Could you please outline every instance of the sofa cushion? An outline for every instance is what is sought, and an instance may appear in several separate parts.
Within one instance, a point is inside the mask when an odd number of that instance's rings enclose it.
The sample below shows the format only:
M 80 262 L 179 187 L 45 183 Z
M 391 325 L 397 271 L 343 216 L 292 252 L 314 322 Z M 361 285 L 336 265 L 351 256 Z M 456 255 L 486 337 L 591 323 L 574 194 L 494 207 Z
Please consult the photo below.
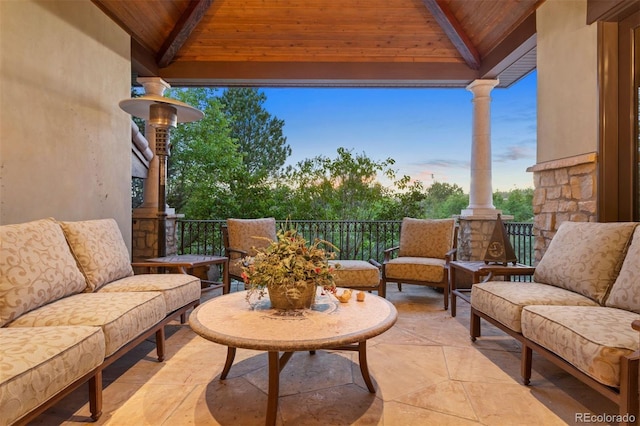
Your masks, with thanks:
M 0 424 L 10 424 L 38 407 L 71 384 L 96 368 L 103 362 L 105 350 L 104 336 L 100 327 L 89 327 L 73 326 L 64 327 L 0 328 L 0 346 L 2 353 L 0 360 Z
M 162 293 L 164 298 L 168 314 L 188 304 L 200 299 L 201 291 L 201 283 L 199 278 L 190 275 L 182 274 L 141 274 L 127 277 L 114 281 L 101 287 L 97 292 L 141 292 L 156 291 Z
M 439 258 L 444 259 L 447 252 L 452 249 L 455 221 L 454 219 L 441 219 L 437 220 L 409 218 L 405 217 L 402 222 L 400 236 L 400 244 L 397 256 L 416 257 Z
M 94 326 L 101 327 L 105 337 L 105 358 L 111 355 L 127 343 L 166 317 L 166 308 L 163 295 L 158 292 L 130 292 L 128 293 L 82 293 L 65 298 L 47 305 L 23 315 L 6 326 L 11 327 L 29 327 L 75 325 Z
M 640 319 L 640 314 L 614 308 L 573 306 L 569 307 L 547 306 L 529 306 L 523 309 L 522 320 L 522 330 L 525 337 L 556 354 L 595 380 L 608 386 L 620 387 L 620 357 L 627 355 L 639 349 L 638 333 L 629 326 L 635 320 Z
M 134 275 L 128 251 L 117 224 L 113 219 L 94 220 L 73 222 L 60 222 L 73 253 L 81 270 L 86 277 L 87 291 L 94 291 L 108 283 L 127 276 Z
M 388 280 L 415 280 L 439 283 L 444 279 L 444 269 L 446 264 L 445 260 L 436 258 L 412 257 L 398 257 L 389 261 L 384 265 L 385 277 Z
M 622 265 L 628 244 L 636 224 L 627 222 L 615 223 L 563 222 L 560 226 L 534 273 L 534 281 L 558 286 L 584 295 L 602 304 Z
M 70 251 L 61 228 L 54 219 L 44 219 L 26 223 L 0 226 L 0 327 L 25 313 L 66 296 L 82 292 L 87 285 Z
M 377 288 L 380 283 L 380 272 L 377 267 L 368 262 L 359 260 L 330 260 L 329 264 L 335 267 L 339 265 L 335 270 L 333 274 L 335 278 L 335 282 L 337 286 L 346 288 L 353 287 L 366 287 Z
M 521 317 L 523 308 L 528 305 L 574 305 L 599 306 L 596 302 L 582 295 L 554 286 L 534 282 L 526 283 L 520 283 L 500 281 L 476 284 L 472 285 L 471 301 L 472 307 L 494 319 L 513 331 L 521 333 Z
M 618 308 L 640 313 L 640 227 L 637 227 L 635 231 L 619 274 L 611 289 L 605 304 L 606 306 Z

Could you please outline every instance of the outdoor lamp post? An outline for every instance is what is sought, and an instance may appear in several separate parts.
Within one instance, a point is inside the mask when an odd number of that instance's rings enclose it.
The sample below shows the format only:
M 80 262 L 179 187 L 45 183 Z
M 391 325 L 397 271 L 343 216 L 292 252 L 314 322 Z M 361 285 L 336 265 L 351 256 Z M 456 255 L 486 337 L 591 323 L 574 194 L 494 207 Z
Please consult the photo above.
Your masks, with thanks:
M 170 130 L 176 128 L 177 123 L 198 121 L 204 117 L 203 112 L 185 103 L 165 97 L 160 94 L 147 94 L 143 96 L 124 100 L 119 103 L 120 108 L 132 115 L 146 120 L 149 125 L 155 128 L 155 153 L 158 157 L 159 176 L 158 181 L 158 257 L 166 256 L 166 195 L 167 159 L 170 154 Z

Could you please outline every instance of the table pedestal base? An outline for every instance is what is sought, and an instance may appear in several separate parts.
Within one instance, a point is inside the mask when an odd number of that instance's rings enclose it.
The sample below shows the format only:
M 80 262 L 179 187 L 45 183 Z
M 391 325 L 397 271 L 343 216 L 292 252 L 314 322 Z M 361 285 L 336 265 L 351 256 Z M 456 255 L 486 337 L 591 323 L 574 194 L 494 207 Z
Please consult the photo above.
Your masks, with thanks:
M 268 370 L 269 378 L 267 411 L 265 425 L 272 426 L 276 424 L 279 394 L 279 379 L 280 373 L 292 356 L 294 352 L 283 352 L 281 356 L 279 351 L 268 351 Z M 359 355 L 359 362 L 361 373 L 369 392 L 374 393 L 376 392 L 368 370 L 366 351 L 366 340 L 352 345 L 347 345 L 329 349 L 334 350 L 342 350 L 357 351 Z M 236 347 L 228 347 L 226 360 L 220 378 L 222 380 L 226 379 L 234 360 L 236 352 Z M 315 354 L 315 351 L 310 351 L 311 355 Z

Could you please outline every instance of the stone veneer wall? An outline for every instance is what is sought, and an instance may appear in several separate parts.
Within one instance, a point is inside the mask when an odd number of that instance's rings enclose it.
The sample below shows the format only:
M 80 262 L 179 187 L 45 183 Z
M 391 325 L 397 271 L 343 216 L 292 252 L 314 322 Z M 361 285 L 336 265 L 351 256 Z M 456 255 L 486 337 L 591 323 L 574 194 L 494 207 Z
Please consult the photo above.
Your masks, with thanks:
M 132 223 L 132 258 L 134 262 L 150 258 L 157 257 L 158 250 L 157 239 L 158 234 L 157 229 L 159 223 L 157 217 L 136 217 L 135 211 Z M 183 215 L 168 215 L 166 222 L 166 252 L 167 256 L 177 254 L 177 219 Z
M 565 221 L 586 222 L 595 222 L 597 218 L 597 157 L 595 153 L 591 153 L 538 164 L 526 170 L 534 173 L 534 197 L 533 201 L 534 217 L 535 257 L 536 263 L 540 260 L 548 247 L 560 224 Z
M 459 225 L 458 236 L 457 259 L 466 261 L 479 260 L 483 259 L 495 226 L 496 219 L 480 219 L 459 217 L 458 220 Z

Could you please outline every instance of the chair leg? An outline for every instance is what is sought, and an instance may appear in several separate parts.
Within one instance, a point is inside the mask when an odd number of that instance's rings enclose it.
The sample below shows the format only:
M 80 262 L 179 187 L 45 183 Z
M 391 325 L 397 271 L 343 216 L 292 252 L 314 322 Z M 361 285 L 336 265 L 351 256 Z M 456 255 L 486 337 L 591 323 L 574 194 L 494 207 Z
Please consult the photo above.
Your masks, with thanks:
M 471 309 L 470 322 L 470 337 L 472 342 L 476 341 L 477 337 L 480 337 L 481 333 L 481 321 L 480 323 L 481 318 L 476 314 L 475 313 L 473 308 Z
M 400 291 L 401 293 L 402 289 L 402 283 L 400 282 L 397 283 L 398 291 Z
M 521 363 L 521 374 L 524 385 L 529 385 L 531 376 L 532 364 L 532 349 L 523 342 L 522 344 Z
M 446 311 L 448 310 L 449 298 L 449 290 L 448 285 L 445 285 L 443 288 L 444 302 L 444 310 Z

